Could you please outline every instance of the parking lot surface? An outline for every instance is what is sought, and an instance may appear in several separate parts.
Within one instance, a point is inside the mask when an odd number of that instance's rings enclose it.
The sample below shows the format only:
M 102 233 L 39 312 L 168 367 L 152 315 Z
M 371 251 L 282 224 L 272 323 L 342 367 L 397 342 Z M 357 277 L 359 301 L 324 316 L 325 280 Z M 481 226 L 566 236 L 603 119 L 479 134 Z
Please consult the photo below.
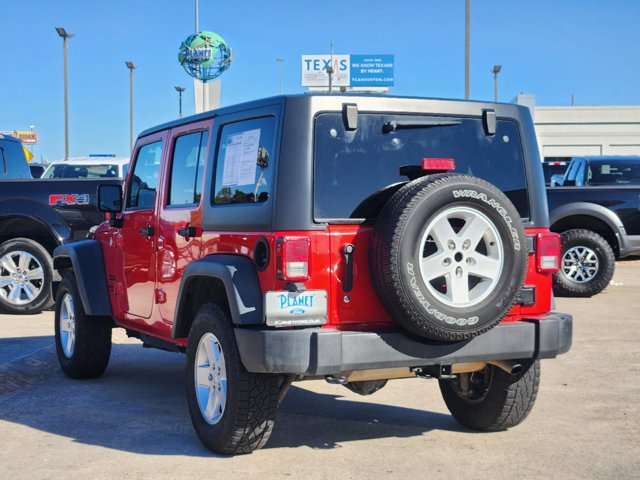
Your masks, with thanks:
M 64 376 L 58 366 L 53 345 L 53 311 L 33 316 L 0 315 L 0 478 L 12 479 L 275 478 L 520 478 L 639 478 L 640 474 L 640 292 L 640 260 L 618 263 L 614 281 L 603 293 L 590 299 L 557 299 L 558 310 L 574 314 L 574 339 L 571 351 L 557 359 L 542 361 L 542 379 L 536 406 L 523 424 L 506 432 L 476 433 L 457 425 L 442 402 L 436 380 L 395 380 L 373 396 L 361 397 L 343 387 L 316 381 L 294 384 L 281 406 L 273 436 L 264 449 L 246 456 L 222 457 L 211 454 L 199 443 L 190 422 L 184 391 L 184 356 L 145 348 L 118 329 L 114 331 L 114 348 L 107 374 L 94 381 L 73 381 Z

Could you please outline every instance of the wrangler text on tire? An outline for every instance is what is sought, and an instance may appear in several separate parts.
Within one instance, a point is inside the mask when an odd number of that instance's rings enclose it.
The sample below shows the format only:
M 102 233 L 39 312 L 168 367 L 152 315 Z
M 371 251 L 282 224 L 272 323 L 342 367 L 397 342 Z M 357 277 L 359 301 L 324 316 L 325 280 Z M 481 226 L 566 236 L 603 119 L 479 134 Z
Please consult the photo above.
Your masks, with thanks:
M 407 330 L 417 335 L 436 340 L 455 341 L 469 339 L 491 329 L 508 313 L 524 280 L 527 257 L 526 238 L 519 214 L 506 196 L 494 186 L 480 179 L 464 175 L 441 174 L 429 176 L 410 182 L 393 195 L 377 219 L 372 243 L 371 268 L 375 287 L 383 304 L 393 317 Z

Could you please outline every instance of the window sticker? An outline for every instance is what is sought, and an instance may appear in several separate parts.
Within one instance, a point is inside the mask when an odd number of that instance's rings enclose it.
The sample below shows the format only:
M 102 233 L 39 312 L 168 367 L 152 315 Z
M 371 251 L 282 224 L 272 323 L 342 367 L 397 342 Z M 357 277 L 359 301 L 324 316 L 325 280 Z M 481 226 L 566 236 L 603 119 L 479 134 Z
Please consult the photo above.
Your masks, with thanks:
M 254 185 L 257 166 L 257 159 L 260 136 L 261 129 L 255 129 L 227 136 L 223 172 L 222 187 L 249 185 Z

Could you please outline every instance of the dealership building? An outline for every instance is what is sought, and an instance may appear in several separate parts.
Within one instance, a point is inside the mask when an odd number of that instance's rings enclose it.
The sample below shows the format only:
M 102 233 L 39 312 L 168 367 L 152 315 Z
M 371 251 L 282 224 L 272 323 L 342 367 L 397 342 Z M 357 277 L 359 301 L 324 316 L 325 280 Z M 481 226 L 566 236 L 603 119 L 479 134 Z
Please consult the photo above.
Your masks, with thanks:
M 528 106 L 532 112 L 541 155 L 546 159 L 566 159 L 574 156 L 595 155 L 640 155 L 640 106 L 535 106 L 534 96 L 526 94 L 518 94 L 513 102 Z

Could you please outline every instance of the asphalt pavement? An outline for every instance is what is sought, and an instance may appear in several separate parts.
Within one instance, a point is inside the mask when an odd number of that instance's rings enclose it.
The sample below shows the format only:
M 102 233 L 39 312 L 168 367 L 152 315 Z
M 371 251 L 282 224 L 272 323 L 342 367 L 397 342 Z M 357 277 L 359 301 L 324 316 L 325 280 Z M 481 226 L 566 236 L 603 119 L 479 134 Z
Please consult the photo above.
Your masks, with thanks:
M 53 342 L 53 311 L 31 316 L 0 315 L 0 479 L 58 479 L 299 478 L 386 478 L 507 479 L 640 478 L 640 274 L 640 260 L 618 263 L 613 283 L 601 294 L 590 299 L 557 299 L 558 310 L 574 314 L 574 340 L 571 352 L 556 359 L 543 361 L 541 386 L 534 409 L 524 423 L 506 432 L 478 433 L 459 426 L 448 413 L 435 381 L 415 379 L 391 381 L 384 389 L 369 397 L 361 397 L 340 386 L 314 381 L 294 384 L 279 410 L 276 427 L 267 447 L 250 455 L 227 457 L 213 455 L 201 446 L 191 426 L 185 396 L 183 355 L 142 348 L 139 341 L 128 339 L 121 329 L 114 330 L 114 350 L 105 376 L 89 381 L 68 380 L 58 368 Z

